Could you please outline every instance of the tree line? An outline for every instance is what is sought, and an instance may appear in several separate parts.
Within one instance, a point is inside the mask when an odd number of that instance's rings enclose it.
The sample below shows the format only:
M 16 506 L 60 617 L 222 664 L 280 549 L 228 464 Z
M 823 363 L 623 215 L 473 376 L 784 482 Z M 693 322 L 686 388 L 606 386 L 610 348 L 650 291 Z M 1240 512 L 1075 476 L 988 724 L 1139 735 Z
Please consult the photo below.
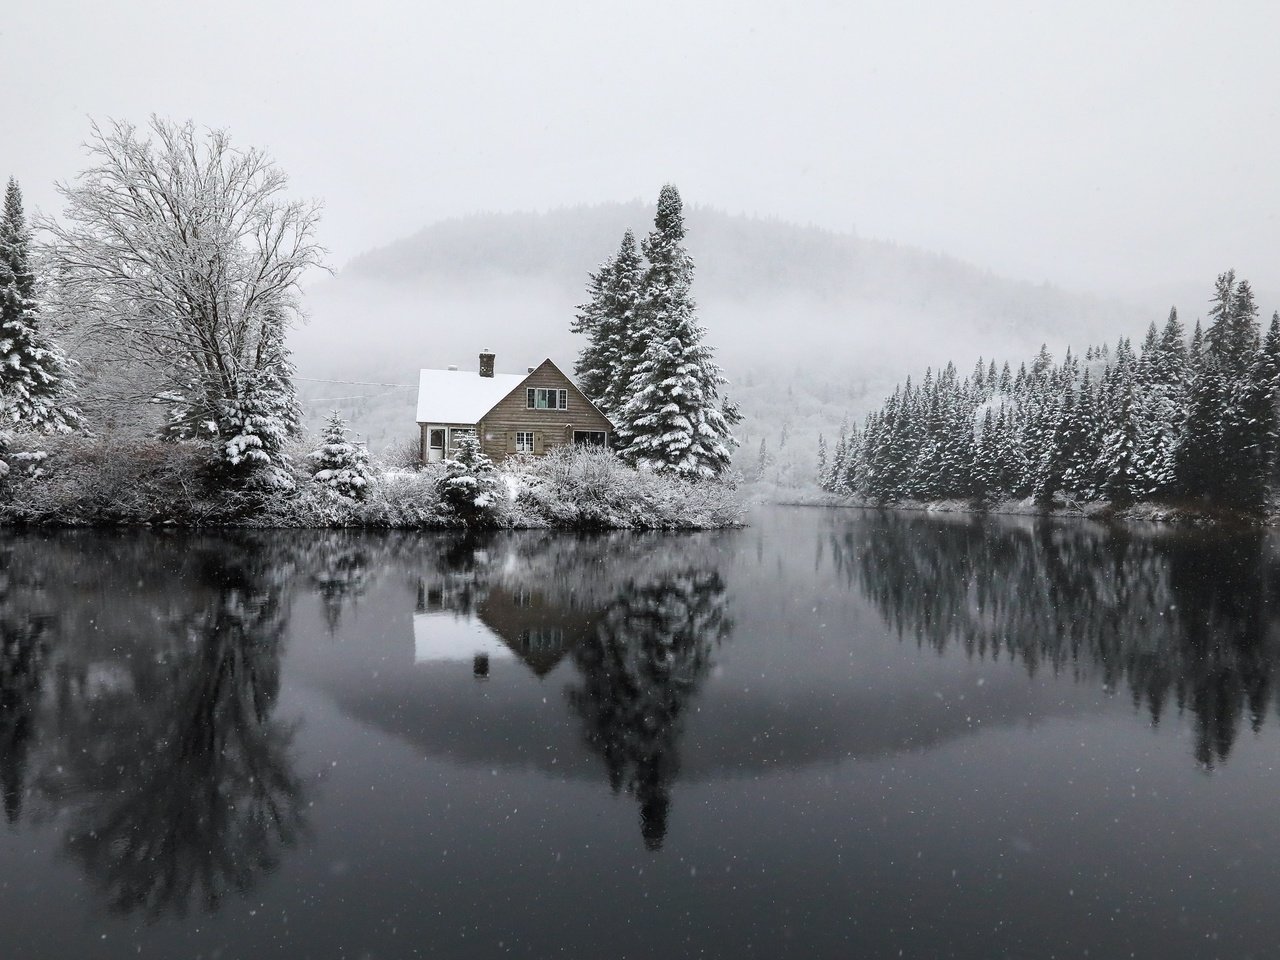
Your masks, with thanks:
M 819 442 L 819 484 L 826 491 L 878 501 L 961 499 L 979 502 L 1030 498 L 1040 503 L 1105 501 L 1122 506 L 1138 501 L 1185 502 L 1250 511 L 1262 509 L 1276 478 L 1280 433 L 1280 312 L 1263 335 L 1251 285 L 1228 270 L 1217 279 L 1206 329 L 1197 321 L 1189 340 L 1174 308 L 1162 329 L 1152 323 L 1138 351 L 1125 336 L 1113 346 L 1088 347 L 1083 358 L 1069 352 L 1057 363 L 1044 346 L 1029 367 L 1024 363 L 1016 371 L 980 359 L 970 374 L 961 377 L 954 364 L 901 385 L 858 427 L 844 427 L 832 450 Z
M 588 338 L 574 367 L 581 389 L 615 424 L 615 447 L 626 460 L 644 468 L 694 477 L 714 477 L 728 469 L 735 442 L 731 427 L 742 419 L 736 407 L 719 393 L 726 381 L 705 338 L 706 332 L 697 319 L 696 304 L 690 293 L 695 265 L 686 248 L 682 201 L 675 186 L 667 184 L 660 191 L 654 228 L 637 249 L 634 233 L 627 229 L 617 252 L 588 277 L 588 301 L 579 307 L 571 330 Z

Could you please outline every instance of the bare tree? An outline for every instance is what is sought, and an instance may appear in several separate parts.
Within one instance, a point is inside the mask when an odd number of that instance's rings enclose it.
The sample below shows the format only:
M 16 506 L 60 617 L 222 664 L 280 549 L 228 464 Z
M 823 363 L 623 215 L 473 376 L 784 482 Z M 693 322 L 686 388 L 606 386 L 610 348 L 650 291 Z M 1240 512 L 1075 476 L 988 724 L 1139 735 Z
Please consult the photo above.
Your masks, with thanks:
M 111 344 L 113 358 L 144 374 L 139 398 L 171 404 L 168 435 L 178 438 L 204 437 L 215 443 L 221 464 L 245 473 L 264 466 L 266 475 L 282 481 L 282 442 L 299 429 L 300 413 L 291 383 L 292 369 L 284 337 L 290 325 L 300 319 L 299 280 L 308 268 L 321 265 L 323 251 L 315 241 L 319 204 L 285 199 L 287 177 L 261 150 L 234 148 L 225 130 L 198 132 L 191 122 L 179 124 L 153 116 L 145 132 L 125 123 L 95 124 L 87 148 L 93 164 L 72 183 L 57 185 L 67 204 L 64 221 L 41 223 L 51 239 L 49 257 L 62 310 L 96 341 Z

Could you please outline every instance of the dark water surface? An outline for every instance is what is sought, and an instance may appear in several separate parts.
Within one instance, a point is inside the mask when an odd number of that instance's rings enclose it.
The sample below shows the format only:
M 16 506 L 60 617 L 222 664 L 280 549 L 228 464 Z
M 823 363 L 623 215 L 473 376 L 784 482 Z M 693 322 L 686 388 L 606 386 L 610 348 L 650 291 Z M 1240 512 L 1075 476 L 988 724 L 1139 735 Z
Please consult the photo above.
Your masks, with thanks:
M 1137 529 L 776 508 L 742 531 L 689 535 L 373 535 L 337 532 L 3 534 L 0 561 L 0 958 L 801 957 L 1276 957 L 1280 948 L 1280 746 L 1274 690 L 1280 658 L 1280 542 L 1266 533 Z

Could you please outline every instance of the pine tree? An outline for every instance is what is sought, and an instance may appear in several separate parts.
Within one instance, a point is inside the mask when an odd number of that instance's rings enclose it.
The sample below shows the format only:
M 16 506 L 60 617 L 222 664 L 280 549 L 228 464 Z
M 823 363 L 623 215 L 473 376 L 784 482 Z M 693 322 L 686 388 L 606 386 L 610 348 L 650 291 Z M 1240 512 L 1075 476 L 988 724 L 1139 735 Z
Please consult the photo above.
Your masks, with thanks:
M 495 508 L 499 497 L 501 481 L 489 457 L 483 453 L 478 438 L 471 435 L 463 435 L 457 438 L 454 456 L 443 461 L 444 472 L 436 483 L 441 498 L 457 519 L 467 526 L 491 526 L 495 519 Z
M 757 479 L 761 480 L 765 479 L 768 469 L 773 464 L 773 459 L 768 450 L 767 437 L 762 437 L 759 447 L 755 472 Z
M 648 262 L 640 296 L 640 322 L 648 342 L 629 382 L 629 397 L 616 418 L 624 456 L 638 466 L 661 472 L 671 472 L 690 477 L 711 477 L 722 473 L 730 465 L 730 453 L 736 442 L 719 403 L 719 388 L 726 382 L 713 358 L 713 351 L 704 342 L 705 330 L 698 322 L 690 291 L 694 263 L 683 245 L 685 234 L 681 201 L 675 186 L 665 185 L 660 193 L 654 229 L 644 241 L 643 251 Z
M 627 229 L 616 254 L 605 262 L 596 273 L 590 275 L 588 286 L 589 301 L 580 306 L 572 328 L 573 332 L 584 334 L 589 338 L 574 367 L 580 388 L 604 411 L 613 414 L 625 401 L 631 376 L 647 346 L 647 338 L 637 324 L 637 312 L 641 275 L 641 263 L 633 232 Z
M 349 441 L 347 425 L 337 410 L 333 410 L 326 421 L 320 446 L 308 456 L 312 466 L 312 479 L 341 496 L 356 500 L 363 500 L 367 492 L 369 477 L 369 465 L 368 452 L 363 445 Z
M 1258 468 L 1262 473 L 1259 483 L 1264 490 L 1274 481 L 1280 461 L 1280 312 L 1274 312 L 1258 353 L 1253 379 L 1253 394 L 1251 398 L 1251 415 L 1255 418 L 1257 438 L 1260 445 Z
M 828 476 L 828 453 L 825 439 L 820 432 L 818 439 L 817 458 L 817 468 L 816 472 L 817 482 L 820 488 L 826 490 L 830 489 L 830 479 Z
M 83 425 L 81 416 L 71 403 L 67 361 L 59 349 L 39 330 L 39 311 L 36 297 L 37 285 L 30 258 L 31 237 L 24 216 L 21 192 L 16 181 L 11 178 L 6 189 L 3 217 L 0 221 L 0 430 L 7 426 L 44 433 L 65 433 Z
M 605 389 L 615 372 L 615 364 L 612 357 L 607 312 L 607 293 L 616 259 L 611 257 L 602 263 L 598 270 L 589 274 L 587 286 L 588 298 L 584 304 L 579 304 L 570 332 L 587 335 L 588 341 L 580 352 L 574 368 L 577 384 L 586 396 L 599 406 L 603 398 Z

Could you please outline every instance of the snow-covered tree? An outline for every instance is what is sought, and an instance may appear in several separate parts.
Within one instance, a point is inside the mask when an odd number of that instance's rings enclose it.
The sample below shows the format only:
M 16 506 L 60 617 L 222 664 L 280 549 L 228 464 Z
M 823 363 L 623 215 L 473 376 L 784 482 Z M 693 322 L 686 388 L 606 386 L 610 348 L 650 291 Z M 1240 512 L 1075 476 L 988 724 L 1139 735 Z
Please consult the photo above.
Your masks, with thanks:
M 735 439 L 720 403 L 719 388 L 726 382 L 709 346 L 704 343 L 705 330 L 697 321 L 695 304 L 690 293 L 694 264 L 684 245 L 685 233 L 681 200 L 675 186 L 665 185 L 660 193 L 654 229 L 645 240 L 642 248 L 648 263 L 641 290 L 639 315 L 648 343 L 630 379 L 627 400 L 615 417 L 624 457 L 642 468 L 694 477 L 713 477 L 728 468 Z
M 233 148 L 228 134 L 218 129 L 199 136 L 193 123 L 177 124 L 153 117 L 147 133 L 123 123 L 94 127 L 88 148 L 94 164 L 72 183 L 58 186 L 67 203 L 65 223 L 47 223 L 64 308 L 75 313 L 97 336 L 113 343 L 121 358 L 145 370 L 155 398 L 175 404 L 169 436 L 206 436 L 215 447 L 218 462 L 233 476 L 271 483 L 287 483 L 282 444 L 298 427 L 285 335 L 289 325 L 300 316 L 299 281 L 308 268 L 319 265 L 322 252 L 314 238 L 319 206 L 285 199 L 286 177 L 261 150 Z
M 602 264 L 598 271 L 590 275 L 588 285 L 589 300 L 579 308 L 571 330 L 589 337 L 575 365 L 575 374 L 582 391 L 607 413 L 617 410 L 624 402 L 630 377 L 648 342 L 637 327 L 636 318 L 641 277 L 641 260 L 632 231 L 627 230 L 616 254 Z
M 490 459 L 482 450 L 478 438 L 471 435 L 457 436 L 454 456 L 443 462 L 444 472 L 438 482 L 438 489 L 442 499 L 460 521 L 467 525 L 487 525 L 493 519 L 495 507 L 501 494 L 501 480 Z
M 313 480 L 342 496 L 357 500 L 363 499 L 367 491 L 369 476 L 369 459 L 365 445 L 350 441 L 347 426 L 338 411 L 334 409 L 327 418 L 323 432 L 321 445 L 309 455 Z
M 31 261 L 31 237 L 24 215 L 21 191 L 16 181 L 8 180 L 0 226 L 0 430 L 15 429 L 46 433 L 67 432 L 82 425 L 82 418 L 71 402 L 67 360 L 55 344 L 41 332 L 36 280 Z

